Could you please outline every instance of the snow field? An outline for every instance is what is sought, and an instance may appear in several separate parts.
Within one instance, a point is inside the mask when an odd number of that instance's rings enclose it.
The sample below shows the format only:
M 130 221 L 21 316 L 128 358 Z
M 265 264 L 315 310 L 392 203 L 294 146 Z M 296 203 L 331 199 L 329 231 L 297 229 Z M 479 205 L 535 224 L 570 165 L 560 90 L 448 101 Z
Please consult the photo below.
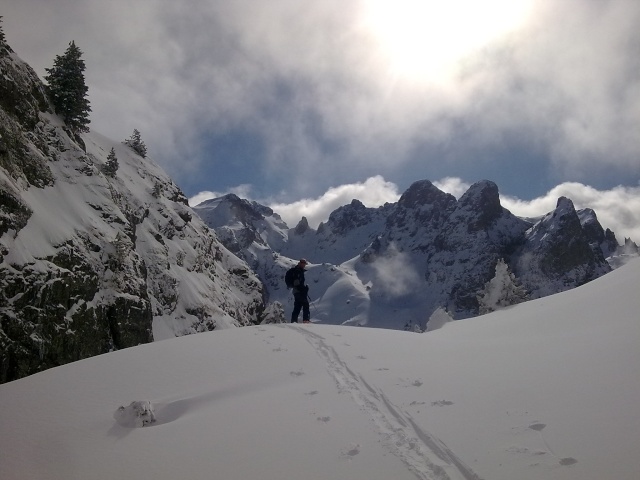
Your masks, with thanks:
M 256 326 L 194 335 L 144 345 L 73 363 L 0 386 L 0 478 L 5 479 L 212 479 L 349 478 L 531 480 L 635 480 L 639 471 L 640 419 L 637 403 L 640 393 L 640 381 L 635 368 L 640 362 L 637 282 L 640 277 L 640 261 L 635 261 L 585 286 L 477 318 L 449 323 L 437 330 L 421 334 L 387 330 L 314 324 Z M 136 401 L 152 402 L 156 422 L 142 428 L 124 427 L 113 417 L 118 408 Z

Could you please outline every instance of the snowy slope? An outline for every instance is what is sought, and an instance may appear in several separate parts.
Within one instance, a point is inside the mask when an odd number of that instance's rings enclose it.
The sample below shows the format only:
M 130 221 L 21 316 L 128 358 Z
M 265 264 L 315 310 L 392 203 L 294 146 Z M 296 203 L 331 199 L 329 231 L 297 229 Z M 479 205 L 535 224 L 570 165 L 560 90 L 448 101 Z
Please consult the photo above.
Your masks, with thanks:
M 3 480 L 28 479 L 248 479 L 429 479 L 544 480 L 636 480 L 640 471 L 640 378 L 637 373 L 640 334 L 638 284 L 640 260 L 634 261 L 582 287 L 472 319 L 454 322 L 424 334 L 326 325 L 265 325 L 190 336 L 152 343 L 79 361 L 0 386 L 0 476 Z M 157 421 L 149 426 L 137 429 L 117 412 L 119 406 L 127 407 L 133 401 L 150 401 Z

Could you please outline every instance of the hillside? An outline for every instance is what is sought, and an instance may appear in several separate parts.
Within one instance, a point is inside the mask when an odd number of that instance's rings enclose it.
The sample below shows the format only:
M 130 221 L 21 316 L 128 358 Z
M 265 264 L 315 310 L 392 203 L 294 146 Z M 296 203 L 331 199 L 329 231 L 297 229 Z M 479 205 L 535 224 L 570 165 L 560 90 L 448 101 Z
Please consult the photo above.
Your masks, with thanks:
M 635 480 L 639 471 L 640 415 L 638 404 L 640 382 L 635 367 L 640 363 L 637 281 L 640 276 L 640 259 L 579 288 L 421 334 L 388 330 L 320 325 L 265 325 L 183 337 L 114 352 L 66 365 L 0 386 L 0 479 L 13 480 L 24 478 L 54 480 L 134 478 L 159 480 L 190 479 L 372 479 Z M 138 429 L 129 404 L 146 401 L 156 421 Z
M 54 114 L 41 81 L 7 44 L 0 44 L 0 243 L 0 383 L 52 367 L 113 350 L 185 334 L 258 323 L 263 310 L 262 285 L 245 263 L 229 252 L 191 209 L 183 193 L 150 158 L 143 158 L 127 146 L 93 132 L 74 135 Z M 108 155 L 113 148 L 117 162 L 116 169 L 108 167 Z

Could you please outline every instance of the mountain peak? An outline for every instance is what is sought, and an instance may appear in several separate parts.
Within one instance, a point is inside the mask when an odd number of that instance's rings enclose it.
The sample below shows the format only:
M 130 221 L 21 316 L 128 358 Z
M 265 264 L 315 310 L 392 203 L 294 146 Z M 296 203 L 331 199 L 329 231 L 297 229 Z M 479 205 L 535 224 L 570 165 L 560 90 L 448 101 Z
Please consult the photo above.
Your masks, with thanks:
M 571 214 L 576 211 L 573 202 L 567 197 L 562 196 L 557 199 L 556 210 L 557 214 Z
M 469 222 L 469 227 L 470 231 L 475 231 L 487 228 L 504 214 L 504 210 L 500 202 L 499 191 L 497 186 L 493 181 L 483 180 L 472 185 L 463 195 L 458 202 L 458 207 L 460 211 L 465 211 L 470 215 Z
M 459 204 L 462 206 L 471 206 L 473 209 L 481 211 L 501 209 L 498 186 L 494 182 L 487 180 L 482 180 L 471 185 L 467 191 L 462 196 L 459 200 Z
M 451 195 L 443 192 L 433 185 L 433 183 L 425 179 L 412 183 L 407 190 L 403 193 L 398 202 L 398 205 L 404 208 L 413 208 L 424 205 L 429 205 L 443 202 L 443 199 L 447 199 L 450 197 L 456 199 Z
M 534 296 L 543 296 L 555 293 L 569 282 L 577 286 L 588 282 L 612 270 L 604 256 L 603 249 L 610 248 L 607 243 L 603 245 L 604 237 L 593 222 L 595 215 L 591 215 L 589 211 L 582 213 L 582 221 L 571 200 L 565 197 L 559 197 L 554 211 L 549 213 L 533 226 L 527 235 L 527 241 L 520 251 L 518 264 L 515 269 L 531 287 Z M 544 282 L 539 281 L 541 277 L 546 278 Z M 602 236 L 602 243 L 597 237 Z
M 308 231 L 310 229 L 309 224 L 307 219 L 304 215 L 296 226 L 294 230 L 297 235 L 301 235 Z

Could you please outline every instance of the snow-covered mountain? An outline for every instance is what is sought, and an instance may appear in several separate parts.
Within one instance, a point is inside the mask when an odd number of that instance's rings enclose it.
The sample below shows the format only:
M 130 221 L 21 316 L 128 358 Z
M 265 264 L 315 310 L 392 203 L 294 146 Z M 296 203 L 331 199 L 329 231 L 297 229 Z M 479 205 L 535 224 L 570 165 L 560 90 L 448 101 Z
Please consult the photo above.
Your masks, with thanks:
M 93 132 L 77 136 L 70 133 L 50 107 L 43 85 L 36 75 L 5 43 L 0 46 L 0 382 L 15 379 L 50 367 L 102 353 L 151 341 L 228 326 L 259 323 L 263 308 L 263 286 L 246 264 L 228 251 L 193 211 L 181 191 L 151 159 L 141 157 L 127 146 Z M 112 148 L 116 154 L 117 168 L 107 160 Z
M 606 259 L 619 249 L 614 232 L 602 228 L 593 209 L 576 211 L 570 199 L 560 198 L 555 210 L 542 218 L 533 220 L 518 218 L 501 206 L 498 188 L 492 181 L 474 183 L 459 200 L 435 187 L 430 181 L 422 180 L 410 186 L 397 203 L 369 209 L 357 200 L 334 211 L 327 220 L 314 231 L 304 218 L 293 228 L 289 228 L 277 213 L 266 207 L 232 195 L 206 201 L 193 208 L 228 248 L 247 261 L 265 284 L 269 302 L 285 305 L 285 317 L 291 311 L 292 301 L 283 284 L 284 271 L 303 256 L 310 261 L 307 274 L 314 318 L 332 324 L 352 324 L 401 329 L 409 327 L 423 329 L 433 312 L 444 310 L 453 318 L 464 318 L 476 315 L 480 312 L 479 296 L 496 274 L 496 267 L 501 260 L 507 265 L 509 277 L 533 299 L 577 287 L 612 270 Z
M 472 319 L 444 324 L 442 328 L 422 334 L 388 330 L 324 325 L 262 325 L 187 336 L 113 352 L 46 371 L 0 386 L 0 477 L 4 480 L 222 479 L 403 480 L 637 480 L 640 469 L 640 378 L 635 368 L 640 362 L 639 284 L 640 260 L 636 259 L 618 269 L 581 287 Z

